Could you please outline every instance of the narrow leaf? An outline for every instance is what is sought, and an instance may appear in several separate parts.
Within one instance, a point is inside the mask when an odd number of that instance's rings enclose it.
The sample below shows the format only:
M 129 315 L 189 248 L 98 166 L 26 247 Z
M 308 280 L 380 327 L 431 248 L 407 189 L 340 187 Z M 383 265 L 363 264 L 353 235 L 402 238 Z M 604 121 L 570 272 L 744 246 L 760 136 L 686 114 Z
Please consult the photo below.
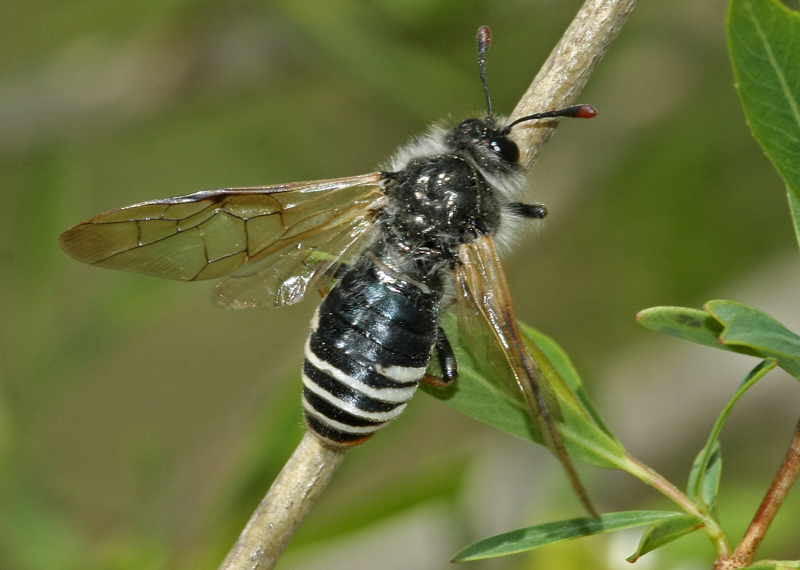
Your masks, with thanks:
M 690 515 L 681 515 L 666 518 L 650 527 L 644 534 L 635 553 L 628 557 L 626 560 L 631 563 L 635 562 L 643 555 L 669 543 L 685 535 L 700 529 L 705 525 L 700 518 Z
M 571 390 L 576 395 L 584 409 L 589 413 L 594 421 L 608 436 L 616 441 L 616 437 L 605 424 L 586 393 L 579 375 L 571 360 L 564 350 L 558 345 L 554 339 L 527 325 L 520 323 L 521 328 L 523 333 L 535 342 L 529 346 L 535 358 L 542 360 L 547 359 L 558 372 Z
M 722 470 L 722 459 L 721 448 L 718 439 L 713 439 L 712 445 L 706 445 L 698 454 L 692 467 L 687 488 L 687 493 L 690 498 L 713 517 L 717 518 L 716 506 Z M 712 442 L 711 438 L 708 443 Z
M 544 546 L 576 538 L 615 531 L 654 523 L 675 517 L 684 517 L 681 513 L 670 511 L 629 511 L 604 514 L 597 518 L 585 517 L 550 523 L 508 532 L 481 540 L 463 549 L 453 558 L 454 562 L 468 561 L 502 556 L 524 552 Z

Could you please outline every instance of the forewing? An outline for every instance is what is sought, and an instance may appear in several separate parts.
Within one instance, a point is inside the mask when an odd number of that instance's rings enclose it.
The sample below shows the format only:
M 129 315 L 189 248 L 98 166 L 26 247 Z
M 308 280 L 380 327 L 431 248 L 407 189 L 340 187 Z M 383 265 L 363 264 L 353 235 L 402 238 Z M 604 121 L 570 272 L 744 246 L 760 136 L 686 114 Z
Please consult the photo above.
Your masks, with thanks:
M 241 286 L 221 287 L 217 294 L 218 303 L 231 307 L 263 306 L 296 302 L 323 272 L 316 263 L 323 260 L 328 267 L 337 263 L 342 254 L 352 254 L 368 234 L 377 210 L 385 199 L 380 189 L 381 173 L 353 177 L 261 187 L 220 189 L 138 204 L 102 214 L 77 225 L 60 236 L 61 247 L 74 258 L 95 265 L 185 281 L 215 278 L 235 273 L 237 278 L 252 281 L 249 296 L 244 294 Z M 261 287 L 258 296 L 253 290 L 260 277 L 271 285 Z M 304 287 L 292 286 L 297 271 Z
M 333 276 L 341 265 L 351 263 L 373 238 L 375 229 L 373 211 L 366 212 L 355 210 L 337 218 L 336 223 L 323 227 L 299 240 L 292 240 L 245 265 L 216 286 L 214 297 L 216 303 L 227 308 L 255 308 L 290 305 L 297 302 L 324 276 Z
M 545 378 L 522 338 L 514 312 L 507 284 L 493 238 L 489 236 L 482 236 L 470 243 L 462 245 L 459 254 L 461 262 L 456 272 L 458 296 L 459 329 L 475 347 L 485 347 L 486 353 L 479 355 L 478 360 L 490 368 L 492 375 L 514 383 L 521 391 L 532 419 L 539 430 L 546 445 L 564 465 L 573 487 L 590 513 L 594 511 L 556 427 L 555 418 L 560 415 L 557 402 L 548 388 Z

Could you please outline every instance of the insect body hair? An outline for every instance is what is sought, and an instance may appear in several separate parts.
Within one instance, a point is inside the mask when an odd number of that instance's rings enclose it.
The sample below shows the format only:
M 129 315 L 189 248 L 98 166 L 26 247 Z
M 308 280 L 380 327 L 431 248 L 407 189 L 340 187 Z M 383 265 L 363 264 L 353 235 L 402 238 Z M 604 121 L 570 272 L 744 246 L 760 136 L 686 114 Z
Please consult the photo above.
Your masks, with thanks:
M 512 245 L 520 224 L 525 219 L 505 206 L 521 199 L 527 186 L 527 175 L 517 163 L 513 167 L 503 171 L 494 171 L 481 166 L 471 156 L 466 157 L 495 192 L 496 197 L 501 205 L 501 221 L 499 227 L 493 234 L 502 252 Z M 387 164 L 388 170 L 395 172 L 405 169 L 411 161 L 451 154 L 463 155 L 463 151 L 456 150 L 448 141 L 450 130 L 441 124 L 432 126 L 426 133 L 414 139 L 399 149 Z M 504 125 L 508 120 L 504 117 L 494 117 L 496 125 Z M 498 126 L 498 131 L 503 128 Z
M 386 169 L 395 172 L 402 170 L 407 166 L 410 161 L 422 158 L 429 158 L 441 155 L 446 154 L 451 150 L 446 143 L 447 130 L 443 125 L 435 124 L 430 127 L 427 132 L 422 135 L 416 137 L 405 145 L 399 148 L 388 162 Z

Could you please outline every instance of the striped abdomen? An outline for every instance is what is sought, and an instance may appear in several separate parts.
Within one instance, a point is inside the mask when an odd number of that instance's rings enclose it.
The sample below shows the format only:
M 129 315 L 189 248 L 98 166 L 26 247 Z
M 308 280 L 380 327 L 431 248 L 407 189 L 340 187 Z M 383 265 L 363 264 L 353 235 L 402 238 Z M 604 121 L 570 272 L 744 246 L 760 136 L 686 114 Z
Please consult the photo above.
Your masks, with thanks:
M 400 414 L 413 395 L 427 368 L 437 331 L 439 296 L 425 291 L 424 287 L 404 279 L 369 256 L 365 256 L 349 270 L 323 301 L 313 319 L 303 369 L 303 403 L 307 426 L 319 437 L 332 444 L 349 446 L 359 444 Z

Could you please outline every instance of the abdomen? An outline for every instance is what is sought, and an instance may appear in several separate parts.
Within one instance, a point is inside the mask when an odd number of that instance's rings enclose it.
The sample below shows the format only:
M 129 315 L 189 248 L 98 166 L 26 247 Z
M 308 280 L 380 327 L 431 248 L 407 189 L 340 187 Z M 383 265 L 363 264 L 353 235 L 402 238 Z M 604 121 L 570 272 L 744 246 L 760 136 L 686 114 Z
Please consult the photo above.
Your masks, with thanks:
M 313 319 L 303 367 L 303 405 L 308 428 L 325 441 L 333 445 L 350 446 L 361 443 L 400 414 L 413 395 L 428 365 L 438 326 L 439 296 L 403 278 L 369 257 L 364 257 L 344 275 L 323 301 Z

